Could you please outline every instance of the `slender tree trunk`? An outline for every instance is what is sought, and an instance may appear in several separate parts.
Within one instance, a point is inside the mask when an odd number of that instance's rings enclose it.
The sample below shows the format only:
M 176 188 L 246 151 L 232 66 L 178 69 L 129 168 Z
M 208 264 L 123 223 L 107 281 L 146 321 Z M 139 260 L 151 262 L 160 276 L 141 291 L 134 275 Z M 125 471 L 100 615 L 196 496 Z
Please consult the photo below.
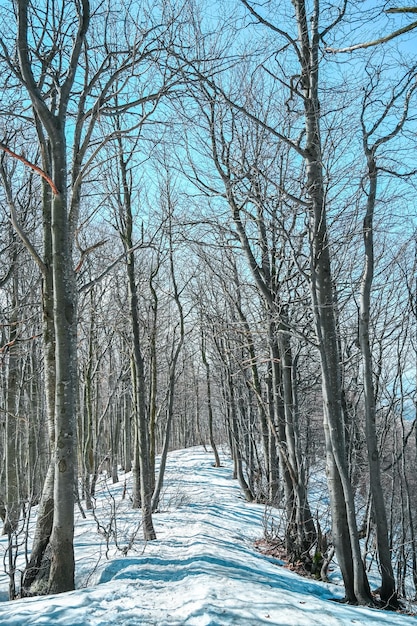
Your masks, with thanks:
M 53 294 L 52 273 L 50 269 L 52 265 L 52 251 L 50 201 L 50 189 L 43 183 L 43 215 L 44 237 L 44 262 L 47 269 L 42 279 L 43 343 L 44 371 L 45 405 L 50 451 L 54 450 L 55 444 L 55 383 L 56 379 L 55 364 L 55 335 L 53 313 Z M 29 595 L 33 593 L 31 587 L 37 581 L 39 573 L 42 579 L 49 577 L 50 557 L 44 558 L 52 530 L 54 503 L 54 488 L 55 464 L 51 458 L 47 471 L 37 515 L 35 532 L 29 561 L 23 576 L 22 595 Z M 44 158 L 44 169 L 46 164 L 46 160 Z
M 133 355 L 131 357 L 131 364 L 132 398 L 132 441 L 133 445 L 132 466 L 132 508 L 140 508 L 141 504 L 140 466 L 139 432 L 139 407 L 138 405 L 139 397 L 137 388 L 138 384 L 136 370 L 136 366 Z
M 90 303 L 91 305 L 91 315 L 89 333 L 87 363 L 85 373 L 83 408 L 83 412 L 81 420 L 82 424 L 82 432 L 80 436 L 80 443 L 82 460 L 81 461 L 83 479 L 83 486 L 85 499 L 86 509 L 90 511 L 93 507 L 91 488 L 91 477 L 94 472 L 95 466 L 93 439 L 93 358 L 94 352 L 93 345 L 94 323 L 94 315 L 92 297 L 91 293 Z
M 213 412 L 211 392 L 211 387 L 210 366 L 208 362 L 205 347 L 205 339 L 202 333 L 201 342 L 201 352 L 203 364 L 205 368 L 206 379 L 207 401 L 208 418 L 209 438 L 211 447 L 213 451 L 214 457 L 214 467 L 220 467 L 220 459 L 214 437 L 213 428 Z
M 17 427 L 18 419 L 18 381 L 19 377 L 18 340 L 18 313 L 17 309 L 18 291 L 18 281 L 15 268 L 12 278 L 12 302 L 11 307 L 12 311 L 9 322 L 9 326 L 7 376 L 6 403 L 5 436 L 6 492 L 6 515 L 3 532 L 10 536 L 16 531 L 19 521 L 20 507 L 17 442 L 18 431 Z M 11 590 L 10 600 L 15 598 L 15 590 Z M 14 575 L 10 579 L 14 581 Z
M 286 530 L 287 545 L 286 547 L 289 554 L 291 554 L 293 541 L 290 535 L 289 529 L 294 513 L 294 496 L 293 483 L 290 473 L 291 466 L 287 461 L 287 455 L 285 421 L 285 412 L 282 389 L 280 361 L 280 355 L 278 345 L 277 330 L 274 322 L 269 319 L 269 331 L 268 335 L 271 366 L 272 398 L 272 405 L 274 412 L 274 418 L 270 425 L 276 425 L 273 430 L 278 449 L 280 473 L 283 483 L 283 489 L 288 528 Z
M 124 468 L 125 472 L 130 472 L 132 468 L 131 438 L 131 418 L 132 420 L 131 411 L 131 404 L 129 401 L 127 394 L 124 394 L 123 399 L 124 404 L 123 405 L 124 422 L 123 437 L 124 461 Z
M 247 339 L 252 377 L 252 382 L 258 406 L 259 422 L 262 439 L 262 445 L 264 460 L 263 464 L 266 472 L 268 483 L 268 498 L 272 503 L 276 495 L 275 491 L 274 482 L 276 482 L 271 473 L 272 465 L 270 444 L 270 440 L 267 411 L 265 404 L 262 397 L 262 388 L 258 369 L 253 336 L 247 319 L 239 303 L 235 303 L 237 308 L 239 317 L 244 327 Z M 272 463 L 277 463 L 276 454 Z
M 160 498 L 164 480 L 167 458 L 169 448 L 172 422 L 173 418 L 174 389 L 175 387 L 175 369 L 170 376 L 168 395 L 167 413 L 163 444 L 159 467 L 158 476 L 155 486 L 152 499 L 152 510 L 153 512 L 157 511 L 160 502 Z
M 228 369 L 227 379 L 230 413 L 230 429 L 232 444 L 232 453 L 234 460 L 236 477 L 238 481 L 247 502 L 253 502 L 254 496 L 252 493 L 244 475 L 243 468 L 241 448 L 241 443 L 239 434 L 237 408 L 235 387 L 232 378 L 231 372 Z
M 275 414 L 275 404 L 272 373 L 272 368 L 270 365 L 267 380 L 267 392 L 268 414 L 268 441 L 269 453 L 268 457 L 269 461 L 268 470 L 268 479 L 269 501 L 273 504 L 277 504 L 280 498 L 279 466 L 279 462 L 277 450 Z
M 7 571 L 9 578 L 9 600 L 14 600 L 16 596 L 16 569 L 14 549 L 14 537 L 19 525 L 20 509 L 20 491 L 18 465 L 19 454 L 17 445 L 18 441 L 18 382 L 19 374 L 18 351 L 18 313 L 17 309 L 18 291 L 18 280 L 15 266 L 12 278 L 12 293 L 11 312 L 9 323 L 7 374 L 5 432 L 5 465 L 6 491 L 5 516 L 3 532 L 8 535 L 8 564 Z
M 381 480 L 380 457 L 378 447 L 376 428 L 375 393 L 373 379 L 373 361 L 370 343 L 370 334 L 369 330 L 371 293 L 374 271 L 373 226 L 373 218 L 376 199 L 377 179 L 377 169 L 375 160 L 372 150 L 365 146 L 368 168 L 369 186 L 366 212 L 363 223 L 363 234 L 365 261 L 361 282 L 360 299 L 359 334 L 359 340 L 362 356 L 364 385 L 365 423 L 372 507 L 374 515 L 381 575 L 380 597 L 384 604 L 393 608 L 398 608 L 398 603 L 395 586 L 395 580 L 392 567 L 387 518 Z
M 145 371 L 141 345 L 138 310 L 138 300 L 135 270 L 135 259 L 132 236 L 133 222 L 130 191 L 127 179 L 127 170 L 121 151 L 120 162 L 124 192 L 126 230 L 123 234 L 123 241 L 126 249 L 127 259 L 127 270 L 131 323 L 132 327 L 133 343 L 132 357 L 133 361 L 134 392 L 135 396 L 134 406 L 136 411 L 135 420 L 135 444 L 133 474 L 136 483 L 140 482 L 140 501 L 141 505 L 144 537 L 146 541 L 156 539 L 152 518 L 152 488 L 153 480 L 151 476 L 151 469 L 149 451 L 149 437 L 146 404 L 146 398 Z
M 299 444 L 298 421 L 298 409 L 294 392 L 294 365 L 287 324 L 284 320 L 285 313 L 283 310 L 281 314 L 282 319 L 278 331 L 278 338 L 279 352 L 281 359 L 281 374 L 284 403 L 283 403 L 285 423 L 285 438 L 288 460 L 291 467 L 290 474 L 295 501 L 294 511 L 295 533 L 293 551 L 296 560 L 308 557 L 309 551 L 317 539 L 316 531 L 307 497 L 306 479 L 301 458 L 301 450 Z
M 158 296 L 153 284 L 153 280 L 157 273 L 159 264 L 157 270 L 152 272 L 149 280 L 149 284 L 152 295 L 152 326 L 150 340 L 150 382 L 149 405 L 149 450 L 152 488 L 154 492 L 155 486 L 155 470 L 156 448 L 156 436 L 157 402 L 158 381 L 157 372 L 157 351 L 156 347 L 157 329 L 158 307 Z
M 178 313 L 179 322 L 173 334 L 173 344 L 171 354 L 171 362 L 169 367 L 168 388 L 167 416 L 163 447 L 158 475 L 158 479 L 152 499 L 152 510 L 155 511 L 159 504 L 160 495 L 164 480 L 167 456 L 169 447 L 171 428 L 174 412 L 174 403 L 176 387 L 177 365 L 178 361 L 184 342 L 185 331 L 184 322 L 184 314 L 175 273 L 174 258 L 172 223 L 173 208 L 171 195 L 171 191 L 168 180 L 166 184 L 166 197 L 168 213 L 169 236 L 169 254 L 170 272 L 173 290 L 173 295 Z M 178 331 L 178 339 L 175 338 Z

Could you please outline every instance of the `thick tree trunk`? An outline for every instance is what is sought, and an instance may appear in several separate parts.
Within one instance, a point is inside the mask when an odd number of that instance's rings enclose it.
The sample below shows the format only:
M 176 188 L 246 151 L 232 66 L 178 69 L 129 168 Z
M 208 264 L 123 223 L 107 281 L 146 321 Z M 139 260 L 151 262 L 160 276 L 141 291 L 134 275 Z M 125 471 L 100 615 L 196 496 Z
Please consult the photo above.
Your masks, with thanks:
M 54 515 L 50 540 L 51 554 L 51 566 L 47 590 L 52 593 L 74 589 L 74 559 L 73 542 L 74 520 L 74 483 L 75 475 L 77 378 L 76 355 L 76 286 L 72 258 L 72 238 L 75 226 L 70 220 L 67 192 L 68 178 L 66 137 L 65 128 L 68 106 L 82 48 L 89 24 L 90 9 L 88 0 L 82 0 L 77 7 L 78 26 L 72 40 L 71 58 L 67 69 L 60 74 L 57 70 L 54 89 L 56 97 L 43 96 L 33 69 L 33 58 L 29 43 L 30 5 L 28 0 L 21 0 L 17 6 L 17 48 L 21 80 L 30 98 L 35 115 L 36 127 L 44 161 L 50 168 L 43 176 L 47 180 L 52 192 L 52 199 L 43 193 L 45 219 L 50 220 L 51 232 L 53 311 L 53 320 L 55 336 L 55 404 L 54 463 L 55 467 L 54 486 Z
M 320 105 L 318 96 L 319 48 L 320 39 L 319 28 L 319 3 L 315 1 L 311 19 L 308 23 L 304 0 L 293 0 L 296 14 L 301 67 L 301 83 L 303 87 L 306 138 L 304 152 L 306 171 L 306 191 L 310 204 L 310 251 L 311 284 L 313 312 L 321 359 L 323 409 L 327 454 L 330 497 L 332 501 L 332 520 L 334 536 L 341 539 L 335 545 L 344 580 L 347 587 L 347 596 L 354 595 L 351 599 L 361 604 L 372 604 L 372 599 L 361 556 L 357 526 L 353 492 L 349 477 L 346 457 L 344 424 L 341 402 L 341 369 L 334 306 L 334 301 L 325 200 L 320 130 Z M 350 546 L 346 540 L 347 535 L 350 539 Z
M 76 449 L 77 372 L 76 345 L 77 317 L 76 309 L 77 295 L 71 250 L 66 198 L 66 179 L 65 136 L 63 132 L 61 136 L 54 138 L 58 149 L 58 154 L 54 160 L 54 179 L 60 194 L 53 197 L 52 208 L 52 237 L 55 349 L 56 380 L 55 399 L 55 453 L 54 518 L 50 542 L 52 550 L 49 584 L 49 593 L 55 593 L 74 589 L 74 572 L 75 568 L 73 542 L 74 526 L 74 496 Z

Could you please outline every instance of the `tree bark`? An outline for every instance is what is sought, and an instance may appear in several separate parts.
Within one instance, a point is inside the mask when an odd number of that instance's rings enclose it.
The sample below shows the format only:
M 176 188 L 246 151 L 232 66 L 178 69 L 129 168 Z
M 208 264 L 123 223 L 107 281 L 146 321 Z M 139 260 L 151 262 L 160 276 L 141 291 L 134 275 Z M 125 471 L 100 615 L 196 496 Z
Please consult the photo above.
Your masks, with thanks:
M 220 460 L 217 448 L 214 437 L 213 428 L 213 410 L 212 403 L 211 386 L 210 369 L 210 365 L 207 359 L 206 351 L 205 346 L 205 339 L 202 331 L 201 344 L 201 352 L 203 364 L 205 369 L 206 379 L 207 403 L 208 417 L 208 421 L 209 437 L 210 443 L 214 456 L 214 467 L 220 467 Z
M 41 123 L 37 127 L 40 146 L 44 146 L 46 133 L 50 150 L 50 175 L 52 196 L 45 209 L 46 216 L 50 215 L 53 299 L 53 318 L 55 337 L 55 386 L 54 515 L 50 540 L 51 552 L 51 566 L 48 584 L 48 592 L 55 593 L 74 589 L 74 556 L 73 543 L 74 521 L 74 492 L 76 436 L 77 373 L 76 362 L 76 285 L 72 259 L 71 230 L 67 192 L 68 175 L 65 125 L 70 94 L 89 22 L 89 0 L 83 0 L 78 15 L 78 29 L 74 37 L 70 63 L 67 72 L 58 79 L 59 102 L 56 107 L 54 99 L 48 109 L 49 100 L 44 99 L 34 77 L 28 40 L 29 20 L 29 0 L 22 0 L 18 5 L 17 17 L 18 31 L 18 54 L 20 75 L 31 101 L 35 116 Z
M 135 420 L 135 443 L 133 471 L 133 477 L 135 482 L 134 489 L 136 493 L 140 492 L 140 501 L 142 514 L 143 532 L 145 541 L 157 539 L 153 524 L 152 515 L 152 497 L 154 480 L 151 476 L 152 470 L 150 460 L 148 419 L 147 417 L 145 371 L 141 345 L 135 265 L 135 256 L 133 242 L 133 219 L 131 203 L 131 191 L 128 180 L 127 165 L 124 159 L 121 139 L 119 138 L 120 153 L 119 160 L 123 188 L 124 230 L 121 234 L 127 257 L 127 266 L 126 264 L 129 296 L 129 306 L 133 341 L 132 354 L 132 366 L 133 385 L 135 398 L 134 402 Z M 134 505 L 137 498 L 137 494 L 134 498 Z
M 18 430 L 17 426 L 18 420 L 18 387 L 19 371 L 18 338 L 18 284 L 17 269 L 16 264 L 12 276 L 12 292 L 11 313 L 9 321 L 7 376 L 6 402 L 5 437 L 6 493 L 6 514 L 3 532 L 11 536 L 18 528 L 21 505 L 20 504 L 20 491 L 19 487 L 17 441 Z M 15 595 L 14 591 L 10 589 L 10 599 L 14 599 Z M 9 574 L 14 582 L 14 577 L 10 571 Z
M 321 360 L 324 430 L 326 439 L 329 488 L 331 498 L 333 531 L 337 557 L 342 570 L 347 600 L 365 604 L 373 603 L 360 551 L 353 492 L 348 473 L 345 445 L 343 414 L 341 403 L 341 369 L 334 306 L 334 299 L 323 176 L 323 166 L 320 131 L 320 106 L 318 94 L 319 78 L 319 1 L 315 0 L 309 24 L 304 0 L 293 0 L 297 23 L 304 105 L 306 137 L 304 151 L 306 170 L 306 191 L 311 204 L 309 225 L 311 284 L 313 312 Z
M 371 303 L 371 293 L 374 271 L 373 220 L 376 199 L 377 183 L 377 168 L 373 151 L 365 145 L 367 159 L 369 186 L 365 216 L 363 222 L 363 238 L 365 259 L 361 282 L 360 297 L 359 340 L 362 356 L 364 385 L 365 425 L 369 471 L 370 487 L 377 539 L 378 555 L 380 563 L 381 579 L 380 596 L 383 603 L 390 608 L 398 609 L 398 602 L 395 585 L 395 580 L 392 566 L 387 517 L 381 481 L 381 473 L 376 426 L 375 393 L 373 378 L 373 361 L 370 340 L 370 332 L 369 328 Z
M 42 186 L 43 200 L 43 230 L 44 234 L 43 249 L 44 264 L 46 269 L 42 277 L 42 312 L 43 326 L 42 330 L 44 370 L 45 406 L 49 440 L 50 452 L 55 449 L 55 384 L 56 380 L 55 361 L 55 337 L 53 307 L 52 257 L 51 220 L 50 208 L 51 208 L 50 189 L 44 182 Z M 22 586 L 22 595 L 29 595 L 33 593 L 32 587 L 42 570 L 42 577 L 49 577 L 50 558 L 43 559 L 48 546 L 52 528 L 54 504 L 54 488 L 55 466 L 53 459 L 50 459 L 39 505 L 35 532 L 29 561 L 24 572 Z M 46 160 L 47 159 L 43 158 L 45 170 Z

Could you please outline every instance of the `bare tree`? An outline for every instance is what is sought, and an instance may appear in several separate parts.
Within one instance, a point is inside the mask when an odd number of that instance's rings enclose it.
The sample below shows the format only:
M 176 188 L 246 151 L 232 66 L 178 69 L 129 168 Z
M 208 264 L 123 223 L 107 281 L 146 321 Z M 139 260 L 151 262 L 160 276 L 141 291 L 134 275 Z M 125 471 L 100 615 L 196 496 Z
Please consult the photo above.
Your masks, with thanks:
M 152 498 L 152 510 L 155 511 L 158 506 L 165 473 L 166 463 L 170 442 L 172 422 L 174 415 L 174 404 L 177 378 L 178 374 L 177 370 L 178 362 L 183 347 L 185 336 L 185 317 L 181 297 L 181 290 L 176 276 L 174 254 L 173 224 L 175 204 L 173 194 L 172 183 L 167 176 L 163 196 L 167 214 L 166 222 L 169 254 L 169 265 L 170 279 L 172 286 L 172 295 L 178 315 L 178 322 L 172 325 L 170 329 L 170 340 L 171 344 L 168 371 L 166 410 L 166 417 L 164 438 L 160 461 L 158 476 Z
M 48 164 L 50 168 L 47 180 L 49 187 L 44 190 L 45 212 L 50 213 L 54 329 L 56 378 L 55 393 L 55 444 L 54 517 L 50 542 L 51 548 L 51 568 L 47 590 L 54 592 L 66 591 L 74 588 L 73 520 L 73 495 L 75 475 L 76 397 L 76 292 L 71 249 L 71 228 L 68 210 L 67 180 L 68 174 L 65 126 L 71 93 L 90 18 L 89 3 L 85 0 L 75 18 L 74 27 L 69 36 L 73 46 L 65 68 L 61 68 L 61 74 L 55 76 L 54 89 L 58 103 L 54 97 L 50 105 L 49 96 L 43 90 L 47 73 L 41 74 L 40 83 L 37 67 L 39 50 L 30 43 L 32 24 L 29 14 L 31 7 L 27 0 L 18 4 L 16 41 L 18 53 L 17 67 L 7 52 L 7 47 L 2 40 L 3 57 L 21 81 L 31 102 L 40 146 L 44 148 L 49 143 Z M 37 42 L 48 33 L 48 24 L 38 24 Z M 59 34 L 55 31 L 49 34 L 52 40 Z M 48 64 L 43 59 L 44 69 Z M 58 52 L 53 49 L 53 57 Z
M 134 152 L 126 153 L 119 133 L 118 141 L 119 151 L 119 165 L 121 188 L 119 192 L 119 200 L 118 213 L 119 229 L 126 255 L 126 267 L 129 295 L 129 303 L 133 341 L 132 358 L 132 375 L 135 423 L 134 444 L 134 461 L 133 465 L 134 483 L 133 506 L 137 507 L 141 505 L 144 537 L 146 541 L 156 539 L 152 518 L 152 484 L 149 448 L 149 432 L 147 415 L 146 396 L 145 367 L 139 321 L 137 280 L 135 266 L 136 255 L 135 250 L 133 212 L 132 203 L 133 199 L 132 176 L 129 164 Z
M 382 601 L 388 606 L 398 607 L 394 576 L 391 560 L 387 518 L 381 481 L 380 456 L 378 445 L 376 427 L 375 392 L 373 377 L 373 360 L 370 342 L 370 320 L 372 316 L 371 295 L 375 268 L 374 253 L 374 216 L 377 201 L 378 163 L 377 150 L 401 133 L 407 120 L 410 100 L 416 89 L 414 70 L 396 87 L 378 117 L 373 119 L 370 129 L 364 119 L 374 99 L 378 80 L 372 81 L 365 93 L 361 121 L 364 150 L 367 162 L 367 174 L 368 184 L 366 210 L 363 221 L 364 265 L 362 274 L 360 294 L 359 339 L 362 356 L 364 375 L 364 394 L 366 433 L 372 502 L 377 538 L 382 581 L 380 592 Z M 379 130 L 398 105 L 400 100 L 401 117 L 393 125 L 391 132 L 376 137 Z

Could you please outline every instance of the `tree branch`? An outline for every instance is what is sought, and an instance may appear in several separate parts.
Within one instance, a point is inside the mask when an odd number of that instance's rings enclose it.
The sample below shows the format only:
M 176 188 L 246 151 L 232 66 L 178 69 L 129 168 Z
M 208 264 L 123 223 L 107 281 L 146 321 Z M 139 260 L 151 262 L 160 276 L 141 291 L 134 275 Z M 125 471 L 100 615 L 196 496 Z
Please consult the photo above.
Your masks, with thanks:
M 46 273 L 46 268 L 44 263 L 22 227 L 19 222 L 15 205 L 11 192 L 10 184 L 7 178 L 3 163 L 0 163 L 0 176 L 3 182 L 10 211 L 10 221 L 15 231 L 35 261 L 44 276 Z
M 364 49 L 382 44 L 387 42 L 405 33 L 409 32 L 417 27 L 417 21 L 410 24 L 395 31 L 386 36 L 369 42 L 365 42 L 344 48 L 325 48 L 326 52 L 334 53 L 343 53 L 350 52 L 354 51 L 358 49 Z
M 47 182 L 55 196 L 59 196 L 59 192 L 56 186 L 50 176 L 44 172 L 41 168 L 27 160 L 26 158 L 16 153 L 9 148 L 0 141 L 0 150 L 2 150 L 8 154 L 36 172 Z

